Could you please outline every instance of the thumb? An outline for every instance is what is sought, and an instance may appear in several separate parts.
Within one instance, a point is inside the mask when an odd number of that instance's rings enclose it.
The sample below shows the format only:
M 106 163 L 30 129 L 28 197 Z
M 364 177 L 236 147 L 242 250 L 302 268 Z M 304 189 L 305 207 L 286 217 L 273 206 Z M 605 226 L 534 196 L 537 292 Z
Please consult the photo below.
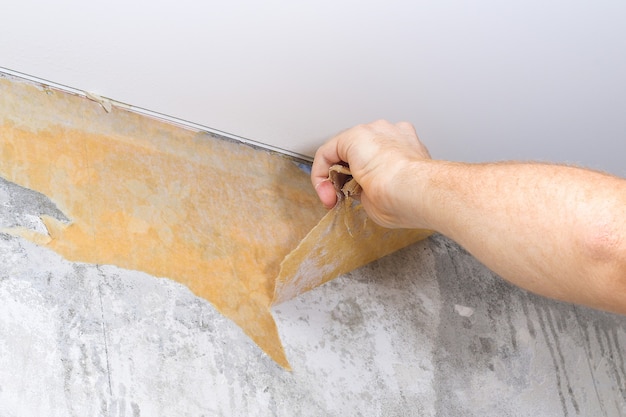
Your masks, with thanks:
M 315 184 L 315 189 L 321 202 L 327 209 L 331 209 L 336 205 L 337 201 L 337 197 L 335 189 L 333 185 L 330 180 L 327 178 Z

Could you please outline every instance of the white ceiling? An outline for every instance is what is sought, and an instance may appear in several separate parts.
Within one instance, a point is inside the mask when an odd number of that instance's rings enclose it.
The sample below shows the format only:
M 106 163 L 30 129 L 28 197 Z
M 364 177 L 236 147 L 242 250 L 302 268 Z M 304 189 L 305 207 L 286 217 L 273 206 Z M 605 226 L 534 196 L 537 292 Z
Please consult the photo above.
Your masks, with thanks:
M 317 1 L 178 1 L 174 2 L 110 0 L 105 2 L 22 0 L 3 7 L 0 29 L 0 66 L 230 133 L 309 156 L 329 136 L 351 125 L 380 118 L 412 121 L 434 157 L 470 161 L 505 159 L 536 159 L 578 163 L 626 176 L 626 2 L 620 0 L 573 1 L 569 0 L 478 1 L 451 0 Z

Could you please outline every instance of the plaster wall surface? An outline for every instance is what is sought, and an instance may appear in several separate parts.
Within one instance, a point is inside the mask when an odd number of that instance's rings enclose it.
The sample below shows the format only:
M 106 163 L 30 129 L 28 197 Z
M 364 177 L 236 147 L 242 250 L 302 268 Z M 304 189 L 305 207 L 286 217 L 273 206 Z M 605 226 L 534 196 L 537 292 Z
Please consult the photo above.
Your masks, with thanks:
M 437 235 L 353 272 L 275 308 L 274 313 L 293 371 L 286 372 L 264 354 L 239 328 L 181 285 L 141 273 L 104 265 L 72 263 L 47 250 L 11 236 L 0 233 L 0 415 L 5 416 L 399 416 L 626 416 L 626 320 L 618 316 L 544 299 L 506 284 L 451 241 Z M 0 179 L 0 227 L 43 228 L 38 217 L 43 213 L 61 219 L 63 215 L 45 196 Z

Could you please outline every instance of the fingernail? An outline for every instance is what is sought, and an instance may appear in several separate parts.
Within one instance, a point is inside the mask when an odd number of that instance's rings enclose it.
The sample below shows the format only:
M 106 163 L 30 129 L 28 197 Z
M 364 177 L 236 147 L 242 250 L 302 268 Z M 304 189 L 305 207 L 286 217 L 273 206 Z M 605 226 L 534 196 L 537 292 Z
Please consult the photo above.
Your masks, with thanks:
M 317 183 L 314 187 L 315 190 L 317 190 L 317 189 L 322 183 L 330 181 L 330 179 L 328 178 L 326 179 L 325 179 Z

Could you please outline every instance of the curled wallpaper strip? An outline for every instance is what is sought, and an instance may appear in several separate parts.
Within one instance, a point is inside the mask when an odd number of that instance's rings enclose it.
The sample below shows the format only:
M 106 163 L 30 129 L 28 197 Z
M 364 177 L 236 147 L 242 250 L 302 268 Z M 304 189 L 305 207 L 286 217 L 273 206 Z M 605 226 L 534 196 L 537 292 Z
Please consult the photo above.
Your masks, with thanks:
M 333 210 L 325 213 L 306 175 L 291 158 L 229 140 L 188 130 L 127 111 L 113 106 L 107 114 L 98 103 L 81 97 L 12 80 L 0 79 L 0 177 L 48 196 L 71 222 L 65 223 L 50 217 L 41 217 L 48 233 L 22 229 L 1 230 L 52 250 L 71 261 L 113 265 L 179 281 L 234 322 L 275 361 L 287 369 L 289 365 L 271 311 L 271 305 L 284 301 L 350 270 L 427 236 L 430 232 L 386 230 L 369 221 L 355 198 L 358 188 L 344 168 L 333 169 L 332 177 L 346 196 Z
M 358 197 L 362 189 L 351 176 L 348 168 L 340 165 L 331 167 L 329 176 L 338 194 L 338 203 L 331 211 L 327 213 L 290 254 L 282 261 L 279 275 L 276 279 L 274 296 L 271 304 L 275 305 L 291 299 L 328 281 L 431 235 L 432 231 L 424 230 L 388 229 L 379 226 L 369 219 L 363 208 L 358 202 Z

